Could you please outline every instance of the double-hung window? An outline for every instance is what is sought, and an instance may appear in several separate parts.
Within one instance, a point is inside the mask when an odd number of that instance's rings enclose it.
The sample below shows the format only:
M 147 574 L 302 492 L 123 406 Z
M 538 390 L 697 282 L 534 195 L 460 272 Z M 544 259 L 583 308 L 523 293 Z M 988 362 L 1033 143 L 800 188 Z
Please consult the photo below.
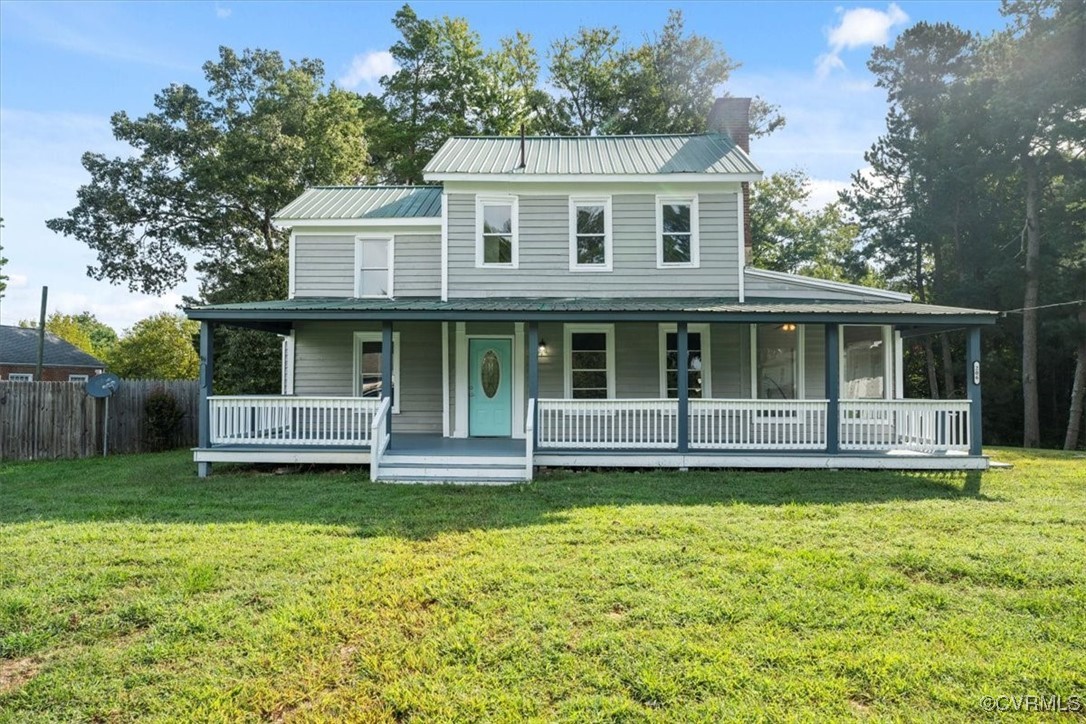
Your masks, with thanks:
M 489 196 L 481 195 L 476 197 L 476 267 L 499 267 L 516 268 L 519 262 L 518 239 L 518 204 L 516 196 Z
M 354 393 L 355 397 L 382 398 L 383 377 L 382 368 L 382 356 L 383 337 L 381 332 L 355 332 L 354 337 Z M 399 380 L 400 376 L 400 333 L 393 332 L 393 363 L 391 396 L 393 404 L 393 412 L 398 413 L 400 409 Z
M 570 271 L 608 272 L 612 270 L 612 230 L 610 197 L 571 197 L 569 205 L 570 223 Z
M 391 237 L 356 237 L 356 266 L 355 297 L 391 297 L 393 293 L 393 242 Z
M 693 399 L 711 398 L 711 372 L 709 324 L 690 324 L 688 328 L 687 340 L 688 348 L 686 371 L 688 382 L 688 398 Z M 660 325 L 660 371 L 661 397 L 674 399 L 678 398 L 678 384 L 681 365 L 678 355 L 678 338 L 676 325 Z
M 657 268 L 680 267 L 698 267 L 700 262 L 699 226 L 698 219 L 698 195 L 688 196 L 658 196 L 656 201 L 657 247 Z
M 573 399 L 606 399 L 615 397 L 614 326 L 609 325 L 565 325 L 565 397 Z

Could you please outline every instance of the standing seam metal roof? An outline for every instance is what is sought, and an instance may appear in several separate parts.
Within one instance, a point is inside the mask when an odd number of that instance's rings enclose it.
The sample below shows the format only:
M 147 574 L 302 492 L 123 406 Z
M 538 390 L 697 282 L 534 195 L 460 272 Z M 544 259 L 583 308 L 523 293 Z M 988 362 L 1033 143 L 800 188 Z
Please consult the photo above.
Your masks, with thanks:
M 274 219 L 399 219 L 410 218 L 436 221 L 441 217 L 441 186 L 336 186 L 309 188 L 275 215 Z
M 538 136 L 525 138 L 525 168 L 520 169 L 520 137 L 454 137 L 447 140 L 424 169 L 424 175 L 462 174 L 581 175 L 629 175 L 697 173 L 702 174 L 761 174 L 761 169 L 725 134 L 669 134 L 655 135 L 552 137 Z

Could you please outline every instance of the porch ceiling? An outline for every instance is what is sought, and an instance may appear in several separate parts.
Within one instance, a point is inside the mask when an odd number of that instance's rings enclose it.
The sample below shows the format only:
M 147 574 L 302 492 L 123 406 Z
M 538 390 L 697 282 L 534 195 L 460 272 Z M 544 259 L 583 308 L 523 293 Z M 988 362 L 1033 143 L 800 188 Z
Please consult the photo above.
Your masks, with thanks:
M 764 299 L 742 303 L 733 298 L 670 298 L 648 297 L 616 298 L 544 298 L 510 297 L 457 298 L 446 301 L 431 297 L 404 297 L 391 299 L 331 298 L 307 298 L 194 307 L 185 310 L 190 319 L 272 329 L 297 321 L 358 321 L 362 320 L 429 321 L 576 321 L 736 322 L 869 323 L 943 327 L 994 323 L 998 313 L 991 311 L 892 301 L 878 302 L 812 302 Z

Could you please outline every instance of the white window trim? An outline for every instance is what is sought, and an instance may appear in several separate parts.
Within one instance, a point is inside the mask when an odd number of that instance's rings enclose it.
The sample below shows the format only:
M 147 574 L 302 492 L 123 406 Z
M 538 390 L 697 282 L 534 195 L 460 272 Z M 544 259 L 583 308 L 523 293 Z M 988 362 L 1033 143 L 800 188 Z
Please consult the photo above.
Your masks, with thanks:
M 519 210 L 518 197 L 514 195 L 503 195 L 481 194 L 475 196 L 476 264 L 476 268 L 514 269 L 519 268 Z M 501 204 L 511 206 L 512 245 L 511 256 L 512 262 L 507 264 L 489 263 L 484 263 L 483 224 L 483 207 L 489 204 L 497 205 Z
M 89 379 L 89 374 L 68 374 L 68 383 L 86 383 Z
M 711 350 L 710 323 L 702 324 L 688 324 L 688 333 L 697 333 L 701 335 L 702 341 L 702 350 L 703 394 L 701 399 L 710 399 L 712 395 L 711 374 Z M 667 360 L 666 355 L 667 351 L 666 338 L 668 333 L 677 333 L 677 324 L 659 324 L 659 345 L 658 349 L 660 393 L 660 399 L 667 399 Z
M 590 272 L 604 273 L 613 271 L 613 236 L 612 213 L 612 199 L 611 195 L 601 196 L 581 196 L 571 195 L 569 199 L 569 270 L 573 272 Z M 604 209 L 604 243 L 605 258 L 603 264 L 578 264 L 577 259 L 577 207 L 602 205 Z
M 574 333 L 602 333 L 606 334 L 607 399 L 615 399 L 615 363 L 614 324 L 564 324 L 563 370 L 564 380 L 564 395 L 566 399 L 572 399 L 572 349 L 571 338 Z
M 880 327 L 883 349 L 884 373 L 884 392 L 883 399 L 894 399 L 894 392 L 891 388 L 891 381 L 895 379 L 893 360 L 895 353 L 891 327 L 887 325 L 842 324 L 838 335 L 839 385 L 838 389 L 843 392 L 845 388 L 846 369 L 844 331 L 844 327 Z M 856 398 L 860 399 L 879 399 L 877 398 Z M 853 399 L 843 397 L 839 399 Z
M 379 235 L 361 234 L 355 236 L 354 271 L 354 297 L 359 298 L 374 298 L 381 299 L 394 297 L 394 271 L 395 249 L 394 235 Z M 385 241 L 388 245 L 388 295 L 361 295 L 362 264 L 362 247 L 364 241 Z
M 795 329 L 797 352 L 794 374 L 796 375 L 796 400 L 802 400 L 807 399 L 806 392 L 806 361 L 805 357 L 806 335 L 806 324 L 797 324 Z M 750 387 L 752 399 L 758 399 L 757 370 L 757 323 L 749 324 L 750 332 Z
M 8 373 L 8 381 L 17 382 L 34 382 L 34 373 Z
M 353 337 L 352 392 L 353 396 L 361 397 L 361 391 L 358 384 L 360 375 L 359 365 L 361 360 L 359 353 L 361 342 L 383 342 L 383 332 L 355 332 Z M 400 385 L 400 365 L 401 355 L 400 332 L 393 331 L 393 413 L 398 414 L 400 410 L 400 404 L 402 396 L 402 391 Z
M 700 239 L 699 216 L 699 195 L 695 194 L 673 195 L 657 195 L 655 203 L 656 207 L 656 245 L 657 269 L 680 268 L 700 268 Z M 689 204 L 691 208 L 691 261 L 678 263 L 674 262 L 665 263 L 663 257 L 663 205 L 673 203 L 680 203 Z

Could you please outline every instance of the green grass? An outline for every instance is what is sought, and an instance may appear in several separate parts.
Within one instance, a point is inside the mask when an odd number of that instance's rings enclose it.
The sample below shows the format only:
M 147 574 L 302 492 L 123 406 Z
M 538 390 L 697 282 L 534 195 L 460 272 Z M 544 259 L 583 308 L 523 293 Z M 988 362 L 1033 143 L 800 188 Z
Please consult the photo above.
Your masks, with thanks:
M 982 695 L 1086 695 L 1086 457 L 1004 450 L 994 455 L 1016 466 L 979 475 L 839 472 L 550 473 L 531 485 L 497 488 L 373 485 L 358 471 L 284 475 L 225 469 L 199 481 L 187 453 L 0 465 L 0 720 L 260 719 L 449 720 L 901 719 L 964 720 L 982 717 Z

